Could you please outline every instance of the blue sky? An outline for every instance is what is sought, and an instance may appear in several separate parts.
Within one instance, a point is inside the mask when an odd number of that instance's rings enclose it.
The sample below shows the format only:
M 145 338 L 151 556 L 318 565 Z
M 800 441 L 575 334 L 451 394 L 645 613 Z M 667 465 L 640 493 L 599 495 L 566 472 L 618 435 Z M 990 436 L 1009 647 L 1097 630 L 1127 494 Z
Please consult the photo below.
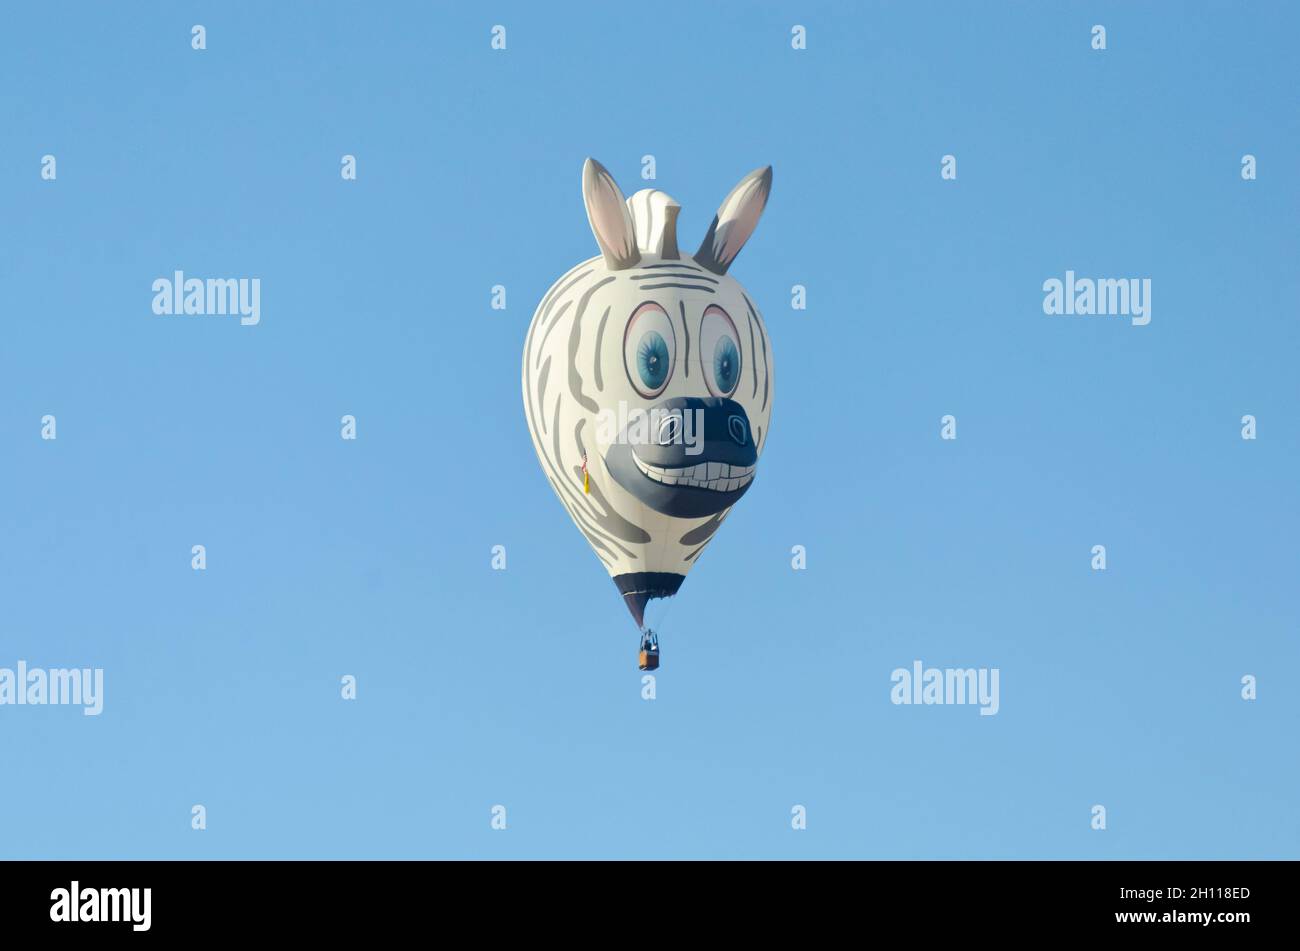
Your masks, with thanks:
M 1289 4 L 1067 4 L 801 4 L 610 5 L 251 3 L 8 5 L 0 16 L 0 286 L 5 304 L 0 376 L 0 665 L 103 667 L 106 698 L 99 718 L 70 707 L 0 707 L 0 857 L 464 857 L 1297 858 L 1298 555 L 1297 210 L 1296 10 Z M 595 250 L 578 189 L 583 158 L 596 156 L 631 194 L 646 153 L 679 203 L 681 245 L 694 248 L 726 191 L 752 167 L 775 167 L 765 218 L 731 270 L 765 314 L 778 367 L 773 422 L 757 480 L 685 583 L 666 620 L 656 701 L 642 701 L 633 627 L 610 581 L 539 472 L 521 408 L 518 364 L 531 311 L 555 278 Z M 202 277 L 260 277 L 262 323 L 153 316 L 151 282 L 178 269 Z M 1044 316 L 1042 282 L 1065 274 L 1152 279 L 1152 322 Z M 932 667 L 998 667 L 1001 711 L 890 704 L 890 673 L 919 659 Z M 342 414 L 358 418 L 358 440 L 339 439 Z M 342 675 L 358 677 L 358 700 L 339 699 Z M 207 546 L 207 571 L 190 570 L 191 545 Z M 488 827 L 493 804 L 508 807 L 507 831 Z M 341 155 L 357 156 L 358 180 L 340 179 Z M 807 285 L 807 311 L 789 308 L 794 283 Z M 943 414 L 958 418 L 956 441 L 938 438 Z M 790 49 L 791 25 L 807 26 L 808 49 Z M 489 309 L 492 285 L 507 286 L 507 310 Z M 807 806 L 808 830 L 790 829 L 792 805 Z M 940 180 L 942 155 L 957 156 L 958 179 Z M 1107 571 L 1089 569 L 1093 545 L 1107 546 Z M 57 441 L 39 438 L 43 415 L 57 416 Z M 1259 699 L 1240 699 L 1245 674 L 1258 676 Z M 193 804 L 207 807 L 208 829 L 189 828 Z M 1107 807 L 1107 830 L 1089 828 L 1093 804 Z M 807 570 L 790 569 L 791 546 L 807 547 Z M 1240 178 L 1245 153 L 1258 157 L 1258 180 Z M 508 28 L 504 53 L 488 47 L 496 23 Z M 1258 419 L 1258 439 L 1240 439 L 1242 415 Z M 1107 26 L 1107 51 L 1089 48 L 1096 23 Z M 194 23 L 207 27 L 207 50 L 190 49 Z M 40 179 L 44 154 L 57 156 L 57 180 Z M 508 570 L 490 570 L 496 544 L 507 546 Z

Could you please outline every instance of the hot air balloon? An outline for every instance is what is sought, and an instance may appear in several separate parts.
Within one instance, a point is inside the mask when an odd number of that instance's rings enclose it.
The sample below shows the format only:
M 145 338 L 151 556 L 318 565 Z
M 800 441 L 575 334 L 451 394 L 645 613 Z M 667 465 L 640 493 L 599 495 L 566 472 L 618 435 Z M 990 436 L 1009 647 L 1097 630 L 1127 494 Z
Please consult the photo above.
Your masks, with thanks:
M 722 202 L 698 250 L 690 257 L 679 252 L 676 231 L 679 204 L 659 189 L 643 189 L 626 200 L 608 170 L 589 157 L 582 168 L 582 190 L 587 216 L 600 253 L 572 268 L 551 287 L 535 311 L 523 350 L 522 389 L 527 422 L 543 474 L 614 582 L 641 634 L 640 667 L 658 666 L 658 635 L 645 628 L 645 610 L 652 599 L 673 597 L 733 507 L 751 487 L 768 432 L 773 396 L 773 362 L 769 337 L 760 312 L 742 286 L 727 272 L 758 223 L 770 192 L 772 173 L 768 166 L 744 176 Z

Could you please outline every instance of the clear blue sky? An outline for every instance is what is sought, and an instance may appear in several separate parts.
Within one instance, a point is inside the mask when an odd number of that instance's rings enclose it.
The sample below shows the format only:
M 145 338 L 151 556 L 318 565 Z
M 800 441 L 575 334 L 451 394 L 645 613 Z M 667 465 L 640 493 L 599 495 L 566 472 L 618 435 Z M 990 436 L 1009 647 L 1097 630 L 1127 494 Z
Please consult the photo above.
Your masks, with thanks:
M 1293 4 L 982 4 L 654 3 L 617 12 L 595 2 L 562 14 L 534 3 L 200 3 L 8 5 L 0 15 L 0 291 L 0 666 L 103 666 L 106 709 L 0 707 L 0 856 L 33 857 L 1298 857 L 1299 480 L 1297 13 Z M 682 202 L 681 244 L 694 248 L 725 192 L 752 167 L 775 167 L 765 218 L 732 270 L 767 316 L 778 371 L 773 426 L 756 482 L 692 573 L 666 620 L 657 701 L 641 700 L 634 631 L 614 587 L 540 474 L 520 406 L 519 360 L 531 311 L 554 279 L 595 250 L 579 196 L 581 160 L 594 155 L 632 192 L 644 153 L 657 156 L 658 185 Z M 153 316 L 151 281 L 178 268 L 193 276 L 262 278 L 261 325 Z M 1152 323 L 1044 316 L 1042 281 L 1065 273 L 1152 279 Z M 890 671 L 913 662 L 1001 670 L 1001 712 L 890 704 Z M 338 698 L 343 674 L 359 678 L 359 700 Z M 340 180 L 341 155 L 357 156 L 359 180 Z M 1259 677 L 1258 701 L 1239 698 L 1242 675 Z M 1242 154 L 1258 156 L 1258 181 L 1240 179 Z M 941 155 L 957 156 L 958 180 L 940 181 Z M 508 310 L 489 309 L 491 285 L 508 287 Z M 357 416 L 359 439 L 339 439 L 341 415 Z M 942 415 L 958 417 L 958 440 L 939 440 Z M 808 807 L 808 830 L 790 830 L 791 805 Z M 808 286 L 808 310 L 789 309 L 794 283 Z M 508 807 L 508 831 L 488 828 L 495 803 Z M 506 52 L 488 48 L 494 23 L 508 27 Z M 1108 27 L 1108 50 L 1089 48 L 1093 23 Z M 207 571 L 190 570 L 191 545 L 207 546 Z M 207 806 L 208 830 L 190 830 L 192 804 Z M 40 440 L 42 415 L 57 415 L 57 441 Z M 1107 831 L 1089 829 L 1093 804 L 1107 806 Z M 808 27 L 808 50 L 789 48 L 794 23 Z M 207 51 L 190 49 L 192 24 L 207 26 Z M 1108 547 L 1108 570 L 1089 569 L 1094 544 Z M 1257 416 L 1259 439 L 1240 439 L 1242 415 Z M 43 154 L 57 156 L 57 181 L 40 180 Z M 790 569 L 791 546 L 807 546 L 807 571 Z M 495 544 L 507 546 L 508 570 L 490 570 Z

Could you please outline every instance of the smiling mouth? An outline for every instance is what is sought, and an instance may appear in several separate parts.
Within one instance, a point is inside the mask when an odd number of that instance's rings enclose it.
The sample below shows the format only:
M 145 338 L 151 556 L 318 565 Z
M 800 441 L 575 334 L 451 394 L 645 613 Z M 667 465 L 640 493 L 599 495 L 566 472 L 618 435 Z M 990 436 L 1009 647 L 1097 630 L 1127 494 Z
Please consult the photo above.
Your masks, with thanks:
M 745 407 L 730 398 L 673 397 L 647 409 L 679 422 L 673 427 L 661 422 L 654 438 L 647 440 L 642 432 L 633 442 L 626 426 L 604 453 L 604 464 L 613 481 L 642 504 L 663 515 L 685 519 L 707 518 L 732 507 L 748 490 L 754 481 L 758 456 Z
M 753 479 L 756 466 L 739 466 L 715 462 L 702 462 L 692 466 L 678 467 L 664 467 L 652 465 L 642 461 L 633 451 L 632 458 L 640 472 L 652 480 L 668 486 L 686 486 L 721 492 L 734 491 L 748 485 Z

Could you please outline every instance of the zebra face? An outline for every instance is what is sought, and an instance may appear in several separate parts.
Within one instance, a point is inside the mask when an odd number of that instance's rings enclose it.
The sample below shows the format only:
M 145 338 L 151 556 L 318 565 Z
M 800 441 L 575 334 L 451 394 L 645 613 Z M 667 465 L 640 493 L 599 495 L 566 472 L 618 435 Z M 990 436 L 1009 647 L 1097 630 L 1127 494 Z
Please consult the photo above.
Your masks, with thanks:
M 536 310 L 525 347 L 523 373 L 524 404 L 537 455 L 556 493 L 615 579 L 635 577 L 638 595 L 649 577 L 680 581 L 734 505 L 752 486 L 769 425 L 773 392 L 772 356 L 768 333 L 756 305 L 727 269 L 756 226 L 770 188 L 770 168 L 747 175 L 725 199 L 697 254 L 681 255 L 676 240 L 677 203 L 661 191 L 644 189 L 627 200 L 601 165 L 588 159 L 582 179 L 588 217 L 602 254 L 577 265 L 555 283 Z
M 602 378 L 618 382 L 609 388 L 596 436 L 601 458 L 613 481 L 639 502 L 664 515 L 682 518 L 708 517 L 728 509 L 746 493 L 755 476 L 761 439 L 769 424 L 771 364 L 762 320 L 737 281 L 725 275 L 717 275 L 691 262 L 657 260 L 644 254 L 637 267 L 610 287 L 611 321 L 617 313 L 621 322 L 592 356 L 602 364 Z

